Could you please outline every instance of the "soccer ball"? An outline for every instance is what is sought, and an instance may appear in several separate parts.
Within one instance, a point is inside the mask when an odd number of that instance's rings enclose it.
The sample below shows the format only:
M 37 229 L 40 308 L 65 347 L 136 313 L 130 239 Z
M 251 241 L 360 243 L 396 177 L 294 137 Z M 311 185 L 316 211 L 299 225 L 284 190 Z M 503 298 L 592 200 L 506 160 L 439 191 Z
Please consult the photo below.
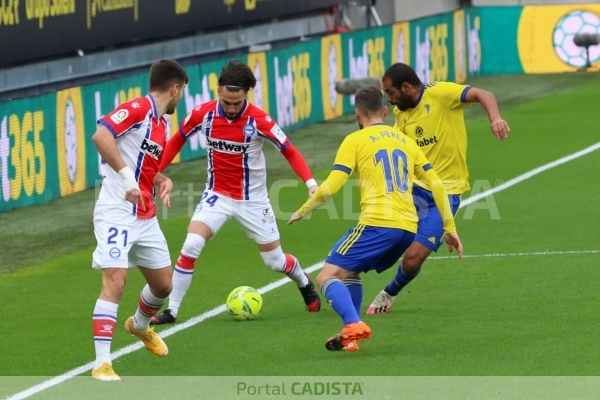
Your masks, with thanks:
M 583 67 L 587 64 L 585 49 L 577 46 L 573 41 L 575 35 L 583 33 L 591 33 L 593 34 L 600 33 L 600 17 L 594 13 L 587 11 L 579 10 L 570 12 L 563 16 L 556 25 L 553 34 L 553 45 L 556 53 L 560 60 L 573 67 Z M 600 59 L 600 46 L 593 46 L 589 48 L 590 54 L 590 61 L 593 64 Z
M 254 288 L 247 286 L 241 286 L 234 289 L 228 296 L 226 302 L 227 312 L 232 316 L 234 320 L 242 321 L 253 320 L 260 314 L 262 308 L 263 302 L 261 294 Z

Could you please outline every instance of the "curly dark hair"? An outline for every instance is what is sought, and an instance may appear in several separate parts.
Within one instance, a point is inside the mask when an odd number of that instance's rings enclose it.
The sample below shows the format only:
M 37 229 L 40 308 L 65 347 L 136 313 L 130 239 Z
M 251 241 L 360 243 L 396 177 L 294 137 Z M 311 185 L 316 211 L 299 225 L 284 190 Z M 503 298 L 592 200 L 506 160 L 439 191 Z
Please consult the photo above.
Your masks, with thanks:
M 232 60 L 227 65 L 222 68 L 218 83 L 221 86 L 226 86 L 228 90 L 233 91 L 243 90 L 247 92 L 256 86 L 256 79 L 252 70 L 248 65 L 238 60 Z

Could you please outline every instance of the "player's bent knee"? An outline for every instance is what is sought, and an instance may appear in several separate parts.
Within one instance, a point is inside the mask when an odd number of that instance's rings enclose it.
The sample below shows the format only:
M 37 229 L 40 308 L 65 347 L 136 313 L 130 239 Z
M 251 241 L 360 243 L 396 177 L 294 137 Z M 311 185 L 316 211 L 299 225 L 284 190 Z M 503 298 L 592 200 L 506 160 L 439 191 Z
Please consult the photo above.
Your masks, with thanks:
M 171 294 L 173 287 L 172 282 L 170 279 L 164 286 L 160 297 L 162 298 L 166 298 Z
M 286 257 L 280 246 L 274 250 L 266 252 L 260 252 L 262 258 L 265 265 L 274 271 L 278 272 L 282 272 L 285 267 L 287 262 Z
M 188 233 L 182 248 L 182 253 L 194 259 L 198 258 L 206 242 L 205 238 L 198 234 L 194 233 Z
M 203 221 L 192 221 L 188 227 L 188 234 L 194 234 L 202 237 L 206 241 L 210 240 L 215 234 L 215 229 L 207 223 Z
M 173 287 L 173 271 L 170 265 L 163 268 L 151 269 L 139 266 L 140 270 L 144 276 L 152 294 L 156 297 L 161 298 L 167 298 L 171 292 Z
M 164 280 L 164 281 L 150 285 L 150 290 L 152 294 L 156 297 L 165 299 L 166 298 L 171 294 L 173 288 L 172 281 L 173 280 Z
M 409 249 L 404 255 L 402 259 L 402 267 L 406 273 L 418 272 L 418 271 L 431 252 L 430 250 L 424 251 L 419 250 L 421 249 L 413 250 Z
M 321 272 L 317 275 L 316 280 L 317 285 L 320 289 L 326 280 L 332 277 L 330 274 L 326 273 L 322 270 L 321 271 Z
M 268 243 L 257 243 L 260 252 L 263 253 L 272 252 L 270 251 L 276 250 L 281 247 L 280 241 L 278 240 Z
M 318 275 L 316 279 L 317 285 L 321 288 L 326 281 L 331 278 L 336 278 L 341 281 L 344 281 L 348 275 L 352 274 L 351 272 L 334 265 L 326 263 L 321 270 Z

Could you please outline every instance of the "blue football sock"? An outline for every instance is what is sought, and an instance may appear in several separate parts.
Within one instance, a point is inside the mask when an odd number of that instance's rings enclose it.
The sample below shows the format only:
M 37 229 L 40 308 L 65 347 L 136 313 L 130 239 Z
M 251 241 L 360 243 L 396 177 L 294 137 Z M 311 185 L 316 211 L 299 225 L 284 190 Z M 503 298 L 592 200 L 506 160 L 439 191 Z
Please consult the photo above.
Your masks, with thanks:
M 393 281 L 386 287 L 385 291 L 392 296 L 397 296 L 402 289 L 407 285 L 419 274 L 420 270 L 416 273 L 412 275 L 408 275 L 404 273 L 402 266 L 400 266 L 396 275 Z
M 338 278 L 329 278 L 322 285 L 321 290 L 334 309 L 340 316 L 343 319 L 344 325 L 352 323 L 359 322 L 360 320 L 359 316 L 354 307 L 350 293 L 344 284 Z
M 357 314 L 361 315 L 360 314 L 361 307 L 363 296 L 363 289 L 361 277 L 358 275 L 354 275 L 356 276 L 351 276 L 347 278 L 344 282 L 351 296 L 352 302 L 356 310 Z

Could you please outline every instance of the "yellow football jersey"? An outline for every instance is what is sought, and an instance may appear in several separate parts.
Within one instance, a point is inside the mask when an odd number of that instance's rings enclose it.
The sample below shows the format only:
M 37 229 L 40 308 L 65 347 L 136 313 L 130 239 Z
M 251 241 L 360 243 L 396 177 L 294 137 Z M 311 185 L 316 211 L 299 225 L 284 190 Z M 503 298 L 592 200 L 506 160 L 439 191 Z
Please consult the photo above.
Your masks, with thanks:
M 346 136 L 337 153 L 333 169 L 355 174 L 361 201 L 361 212 L 358 223 L 371 226 L 403 229 L 412 232 L 416 232 L 418 219 L 412 195 L 412 187 L 416 177 L 420 177 L 426 171 L 431 169 L 431 165 L 415 142 L 398 130 L 383 124 L 375 124 Z
M 467 162 L 467 137 L 464 119 L 463 109 L 466 105 L 466 94 L 471 87 L 449 82 L 433 82 L 425 85 L 416 107 L 401 112 L 396 106 L 393 111 L 396 118 L 396 127 L 414 140 L 431 163 L 439 177 L 443 181 L 448 194 L 461 194 L 469 190 Z M 418 185 L 428 188 L 423 182 L 417 181 Z

